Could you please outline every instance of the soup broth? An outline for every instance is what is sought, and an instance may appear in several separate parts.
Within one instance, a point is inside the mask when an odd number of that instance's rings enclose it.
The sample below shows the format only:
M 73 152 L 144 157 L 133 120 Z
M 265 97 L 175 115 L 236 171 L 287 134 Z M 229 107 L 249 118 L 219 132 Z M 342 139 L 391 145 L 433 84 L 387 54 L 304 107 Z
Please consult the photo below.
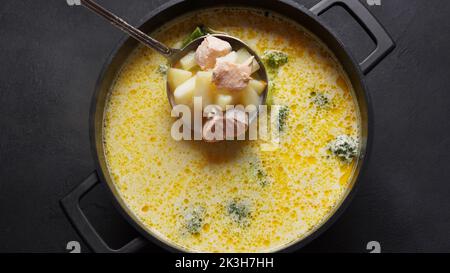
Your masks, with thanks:
M 279 148 L 272 149 L 270 141 L 227 141 L 216 143 L 206 143 L 202 141 L 175 141 L 171 136 L 172 119 L 165 89 L 165 79 L 159 68 L 166 63 L 164 58 L 148 48 L 139 46 L 124 65 L 111 89 L 104 117 L 104 147 L 109 170 L 115 187 L 129 208 L 150 231 L 170 244 L 186 251 L 211 252 L 263 252 L 274 251 L 306 236 L 326 220 L 343 199 L 350 185 L 357 161 L 357 157 L 350 161 L 343 160 L 330 151 L 330 145 L 338 136 L 345 135 L 358 141 L 360 137 L 358 109 L 349 80 L 333 54 L 312 35 L 296 24 L 280 16 L 257 10 L 224 8 L 197 12 L 168 23 L 152 35 L 170 46 L 178 46 L 196 26 L 202 24 L 215 30 L 225 32 L 246 42 L 261 56 L 268 50 L 279 50 L 288 54 L 289 61 L 277 70 L 270 73 L 271 103 L 286 107 Z

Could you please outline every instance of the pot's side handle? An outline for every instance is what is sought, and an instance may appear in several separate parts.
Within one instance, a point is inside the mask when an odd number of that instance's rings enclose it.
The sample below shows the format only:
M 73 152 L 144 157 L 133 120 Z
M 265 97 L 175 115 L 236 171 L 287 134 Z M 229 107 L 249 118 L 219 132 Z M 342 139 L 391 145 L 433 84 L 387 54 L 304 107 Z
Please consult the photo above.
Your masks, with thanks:
M 111 249 L 97 232 L 81 209 L 80 204 L 80 199 L 97 185 L 99 181 L 97 174 L 94 172 L 68 195 L 61 200 L 61 205 L 69 219 L 80 235 L 91 248 L 94 252 L 101 253 L 124 253 L 135 252 L 147 245 L 147 241 L 143 238 L 139 237 L 134 239 L 119 249 Z
M 363 61 L 360 64 L 361 69 L 364 74 L 368 73 L 384 58 L 395 48 L 395 43 L 384 28 L 379 22 L 359 0 L 323 0 L 310 9 L 313 13 L 319 16 L 320 15 L 335 5 L 339 5 L 345 8 L 367 32 L 376 43 L 376 49 Z

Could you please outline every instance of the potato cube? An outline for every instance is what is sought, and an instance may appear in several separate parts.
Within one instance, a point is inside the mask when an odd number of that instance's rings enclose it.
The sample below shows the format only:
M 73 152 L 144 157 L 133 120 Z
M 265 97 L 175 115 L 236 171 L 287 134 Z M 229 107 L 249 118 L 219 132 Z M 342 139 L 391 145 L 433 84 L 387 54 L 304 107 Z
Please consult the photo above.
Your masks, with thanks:
M 243 63 L 251 57 L 253 56 L 244 48 L 242 48 L 237 51 L 237 58 L 236 62 L 240 64 Z
M 215 104 L 221 107 L 221 108 L 224 112 L 227 108 L 225 107 L 228 105 L 234 105 L 235 98 L 230 94 L 218 94 L 216 98 Z
M 185 70 L 190 70 L 197 65 L 197 64 L 195 60 L 195 51 L 192 51 L 190 52 L 182 58 L 180 60 L 181 67 Z
M 248 60 L 248 59 L 253 56 L 244 48 L 242 48 L 237 51 L 237 56 L 236 63 L 241 64 Z M 252 64 L 252 70 L 251 72 L 252 74 L 256 72 L 260 69 L 260 67 L 257 61 L 255 59 Z
M 260 104 L 260 97 L 258 94 L 252 87 L 248 86 L 246 88 L 242 90 L 241 95 L 241 101 L 244 106 L 252 105 L 259 106 Z
M 252 88 L 259 94 L 257 95 L 261 95 L 265 89 L 267 85 L 264 81 L 252 80 L 250 80 L 249 85 Z
M 197 80 L 207 87 L 210 88 L 210 86 L 212 83 L 212 71 L 198 71 L 196 75 L 198 79 Z
M 194 76 L 177 87 L 174 92 L 174 99 L 176 104 L 179 105 L 188 105 L 186 106 L 192 107 L 194 92 L 196 85 L 196 76 Z
M 252 68 L 251 72 L 252 74 L 256 72 L 260 69 L 260 66 L 256 60 L 254 60 L 252 64 Z
M 194 96 L 197 97 L 202 97 L 202 102 L 203 108 L 213 103 L 214 92 L 212 84 L 212 72 L 210 71 L 199 71 L 196 75 L 196 86 L 194 92 Z
M 167 73 L 167 79 L 169 86 L 172 91 L 174 90 L 180 85 L 192 77 L 192 73 L 190 71 L 182 70 L 183 69 L 170 68 Z
M 217 58 L 216 62 L 220 60 L 221 61 L 225 61 L 233 63 L 236 63 L 238 56 L 236 52 L 234 51 L 231 52 L 224 56 L 223 57 Z

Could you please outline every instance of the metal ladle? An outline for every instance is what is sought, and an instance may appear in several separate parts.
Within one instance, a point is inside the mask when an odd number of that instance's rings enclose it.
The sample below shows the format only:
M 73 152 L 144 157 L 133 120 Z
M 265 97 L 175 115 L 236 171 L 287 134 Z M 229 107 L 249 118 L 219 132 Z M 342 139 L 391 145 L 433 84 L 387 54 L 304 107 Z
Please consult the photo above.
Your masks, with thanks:
M 200 37 L 192 41 L 183 48 L 179 49 L 171 48 L 153 38 L 134 27 L 119 17 L 95 2 L 91 0 L 80 0 L 73 3 L 74 4 L 83 6 L 98 15 L 104 18 L 112 24 L 138 41 L 150 48 L 153 49 L 168 59 L 169 66 L 173 67 L 180 59 L 190 52 L 197 49 L 197 48 L 205 37 Z M 233 49 L 245 48 L 250 54 L 254 56 L 260 67 L 258 71 L 258 78 L 268 83 L 268 78 L 264 64 L 257 54 L 245 43 L 239 39 L 222 33 L 213 33 L 212 35 L 218 38 L 229 42 Z M 173 108 L 175 105 L 173 94 L 169 88 L 167 82 L 166 86 L 167 94 L 170 103 Z M 260 104 L 265 104 L 268 91 L 267 85 L 260 97 Z M 250 113 L 249 120 L 249 124 L 253 122 L 257 117 L 256 113 Z

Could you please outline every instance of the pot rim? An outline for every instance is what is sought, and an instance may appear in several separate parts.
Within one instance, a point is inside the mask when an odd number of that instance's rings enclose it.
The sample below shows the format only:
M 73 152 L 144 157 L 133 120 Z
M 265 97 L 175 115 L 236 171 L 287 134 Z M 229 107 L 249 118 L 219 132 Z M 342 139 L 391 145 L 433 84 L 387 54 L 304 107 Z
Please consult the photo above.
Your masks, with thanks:
M 344 70 L 350 78 L 347 68 L 351 68 L 355 74 L 351 82 L 354 90 L 355 86 L 354 80 L 357 80 L 361 90 L 360 98 L 365 104 L 366 120 L 366 127 L 367 133 L 360 149 L 360 156 L 349 187 L 338 203 L 328 215 L 309 232 L 299 238 L 270 252 L 292 252 L 300 249 L 315 239 L 330 227 L 341 216 L 352 200 L 359 186 L 359 182 L 367 167 L 372 144 L 373 128 L 373 112 L 372 105 L 362 71 L 348 47 L 341 41 L 327 24 L 318 16 L 302 5 L 292 0 L 279 0 L 272 3 L 295 9 L 297 13 L 301 12 L 317 24 L 316 26 L 324 32 L 322 36 L 326 35 L 334 41 L 335 45 L 339 47 L 351 67 L 345 67 L 337 56 L 336 57 Z M 132 226 L 145 238 L 151 242 L 171 252 L 195 252 L 182 246 L 177 245 L 156 234 L 142 223 L 127 205 L 108 178 L 110 171 L 102 166 L 100 153 L 103 154 L 103 148 L 99 149 L 98 144 L 98 138 L 103 142 L 103 132 L 97 132 L 96 122 L 98 113 L 100 110 L 103 124 L 104 107 L 98 108 L 98 98 L 108 70 L 119 52 L 131 38 L 124 35 L 117 43 L 105 61 L 96 83 L 95 92 L 91 102 L 90 115 L 90 130 L 91 150 L 100 181 L 107 184 L 108 191 L 111 195 L 114 206 L 127 221 Z M 154 9 L 139 21 L 138 26 L 141 27 L 163 12 L 169 11 L 186 2 L 192 2 L 188 0 L 171 0 Z M 226 4 L 211 1 L 211 3 L 199 9 L 205 9 L 220 7 L 242 7 L 270 10 L 270 8 L 250 5 L 246 3 L 234 4 Z M 309 28 L 299 23 L 296 19 L 276 11 L 272 11 L 292 20 L 307 30 L 328 47 L 331 52 L 336 54 L 323 39 Z M 199 8 L 195 8 L 184 13 L 189 14 Z M 360 103 L 358 102 L 359 110 L 361 111 Z

